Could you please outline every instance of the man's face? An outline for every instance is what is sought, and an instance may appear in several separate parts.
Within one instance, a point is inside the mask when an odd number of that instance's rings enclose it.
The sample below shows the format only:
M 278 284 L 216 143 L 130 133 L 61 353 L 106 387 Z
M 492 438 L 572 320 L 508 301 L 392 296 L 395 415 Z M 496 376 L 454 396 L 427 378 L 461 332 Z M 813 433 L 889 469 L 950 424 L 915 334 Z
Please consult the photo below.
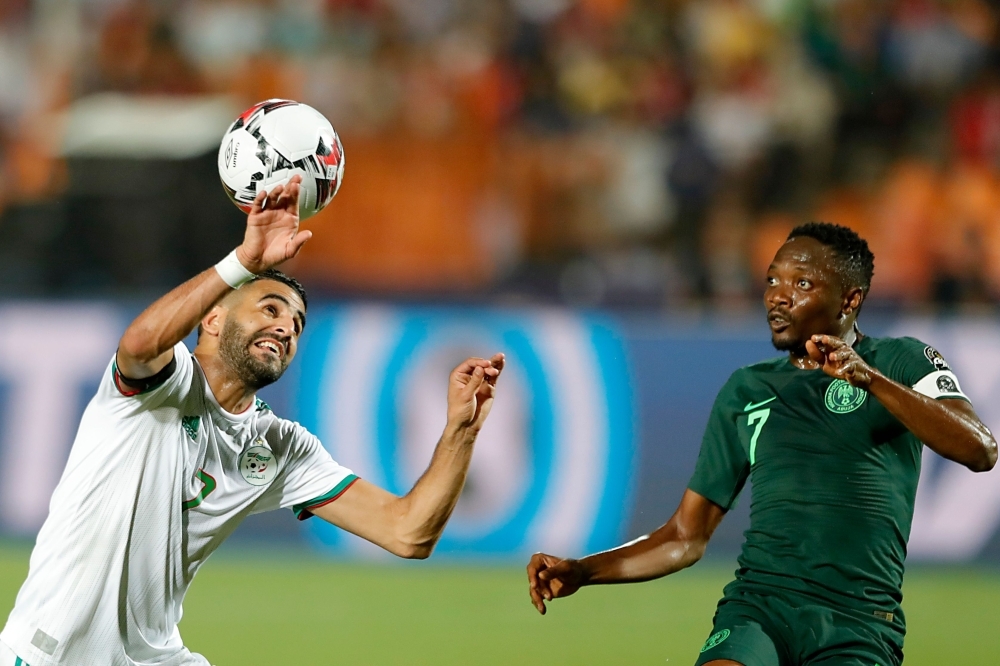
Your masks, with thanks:
M 256 390 L 278 380 L 296 354 L 298 340 L 305 322 L 304 305 L 296 290 L 280 282 L 264 279 L 244 286 L 233 295 L 219 339 L 219 354 L 223 360 L 243 383 Z
M 780 351 L 803 349 L 806 341 L 814 334 L 842 334 L 838 327 L 844 297 L 842 283 L 835 269 L 834 255 L 831 249 L 813 238 L 799 237 L 788 241 L 779 249 L 767 273 L 767 284 L 764 299 L 773 345 Z

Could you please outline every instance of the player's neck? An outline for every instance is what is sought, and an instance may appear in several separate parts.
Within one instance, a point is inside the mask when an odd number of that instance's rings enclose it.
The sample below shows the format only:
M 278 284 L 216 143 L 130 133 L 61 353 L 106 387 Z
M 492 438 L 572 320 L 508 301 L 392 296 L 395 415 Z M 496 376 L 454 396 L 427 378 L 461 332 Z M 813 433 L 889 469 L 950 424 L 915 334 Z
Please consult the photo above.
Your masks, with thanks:
M 256 390 L 248 386 L 234 375 L 217 354 L 199 354 L 197 349 L 195 353 L 212 393 L 221 408 L 232 414 L 240 414 L 254 404 Z

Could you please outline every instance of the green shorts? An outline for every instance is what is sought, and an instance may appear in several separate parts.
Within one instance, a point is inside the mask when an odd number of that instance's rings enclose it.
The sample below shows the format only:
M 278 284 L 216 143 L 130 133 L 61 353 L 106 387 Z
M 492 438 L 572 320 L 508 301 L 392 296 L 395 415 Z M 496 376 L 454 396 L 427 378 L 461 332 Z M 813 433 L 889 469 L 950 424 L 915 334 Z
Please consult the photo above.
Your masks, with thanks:
M 727 588 L 726 595 L 719 603 L 712 632 L 702 648 L 696 666 L 720 659 L 732 660 L 747 666 L 899 666 L 902 662 L 902 630 L 890 621 L 847 609 L 839 609 L 795 593 Z

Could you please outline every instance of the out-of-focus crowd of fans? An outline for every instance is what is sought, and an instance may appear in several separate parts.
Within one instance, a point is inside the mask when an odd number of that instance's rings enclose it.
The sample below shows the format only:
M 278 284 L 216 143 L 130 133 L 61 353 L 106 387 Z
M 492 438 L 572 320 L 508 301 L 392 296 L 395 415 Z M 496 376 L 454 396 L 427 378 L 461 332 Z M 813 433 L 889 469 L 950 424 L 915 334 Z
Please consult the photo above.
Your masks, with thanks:
M 58 199 L 70 184 L 54 121 L 73 101 L 95 93 L 185 96 L 226 94 L 243 106 L 272 96 L 299 99 L 325 112 L 342 136 L 347 160 L 345 183 L 334 203 L 316 220 L 316 234 L 293 269 L 311 283 L 341 293 L 494 293 L 596 305 L 740 304 L 758 295 L 772 253 L 793 225 L 813 218 L 850 225 L 868 238 L 877 257 L 873 298 L 888 303 L 991 303 L 1000 298 L 1000 11 L 984 0 L 145 0 L 0 0 L 0 208 L 8 211 Z

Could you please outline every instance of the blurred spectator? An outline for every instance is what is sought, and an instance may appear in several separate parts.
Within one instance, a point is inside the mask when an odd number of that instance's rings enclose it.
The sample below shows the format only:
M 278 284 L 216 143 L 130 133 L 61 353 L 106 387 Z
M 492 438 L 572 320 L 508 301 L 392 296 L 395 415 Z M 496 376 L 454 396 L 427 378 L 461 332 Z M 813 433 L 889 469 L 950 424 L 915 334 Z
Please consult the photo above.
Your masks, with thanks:
M 102 91 L 144 96 L 230 95 L 243 108 L 267 96 L 299 98 L 326 113 L 341 133 L 347 153 L 347 182 L 338 198 L 314 223 L 324 227 L 293 268 L 313 284 L 338 293 L 426 294 L 502 292 L 593 305 L 653 305 L 706 300 L 729 305 L 757 297 L 768 259 L 792 225 L 813 218 L 848 224 L 869 237 L 877 255 L 875 299 L 898 304 L 996 302 L 1000 295 L 1000 12 L 985 0 L 832 0 L 825 2 L 726 0 L 169 0 L 0 0 L 0 229 L 50 207 L 72 182 L 59 156 L 58 114 L 76 99 Z M 74 224 L 70 205 L 23 257 L 59 272 L 46 248 Z M 173 270 L 189 270 L 179 254 Z

